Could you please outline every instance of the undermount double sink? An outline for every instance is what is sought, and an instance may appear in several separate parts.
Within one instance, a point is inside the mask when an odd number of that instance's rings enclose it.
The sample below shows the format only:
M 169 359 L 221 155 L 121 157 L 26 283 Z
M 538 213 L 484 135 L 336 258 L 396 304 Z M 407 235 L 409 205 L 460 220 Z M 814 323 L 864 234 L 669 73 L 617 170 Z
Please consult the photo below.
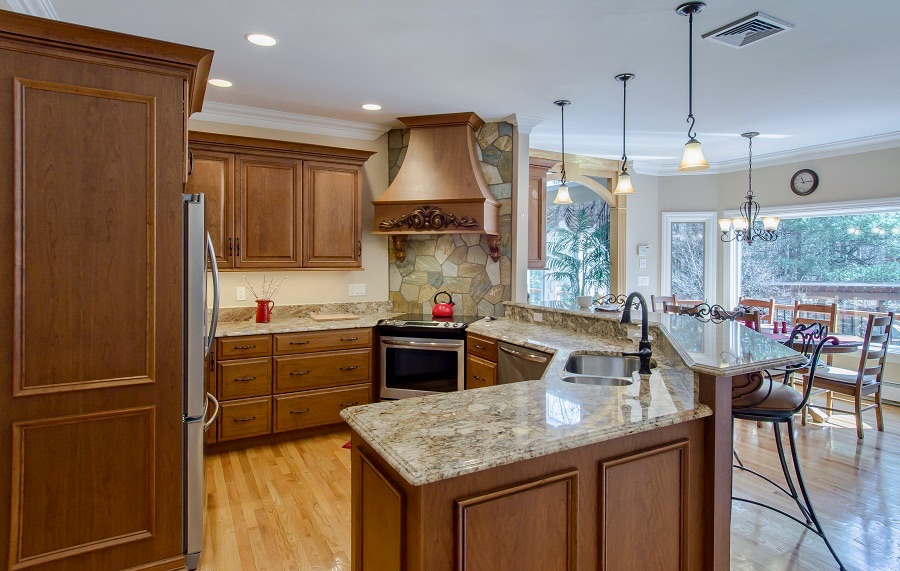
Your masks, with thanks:
M 640 370 L 640 359 L 635 356 L 579 354 L 570 356 L 564 368 L 562 381 L 576 384 L 612 386 L 624 386 L 634 384 L 634 374 Z

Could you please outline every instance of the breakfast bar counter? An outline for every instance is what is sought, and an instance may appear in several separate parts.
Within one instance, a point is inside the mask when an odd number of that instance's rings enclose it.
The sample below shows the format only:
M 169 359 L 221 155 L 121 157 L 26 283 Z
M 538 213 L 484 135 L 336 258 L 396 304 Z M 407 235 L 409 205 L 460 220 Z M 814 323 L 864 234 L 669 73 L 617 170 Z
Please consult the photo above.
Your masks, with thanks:
M 596 314 L 507 303 L 507 318 L 471 323 L 468 332 L 553 354 L 543 379 L 350 408 L 341 413 L 352 429 L 353 523 L 354 569 L 728 569 L 731 468 L 731 387 L 765 368 L 798 362 L 800 355 L 736 323 L 703 323 L 687 316 L 652 315 L 653 367 L 650 375 L 633 374 L 633 381 L 622 386 L 596 386 L 562 382 L 566 361 L 573 355 L 617 355 L 634 350 L 635 326 L 618 323 L 622 314 Z M 643 547 L 647 535 L 656 538 L 652 552 Z

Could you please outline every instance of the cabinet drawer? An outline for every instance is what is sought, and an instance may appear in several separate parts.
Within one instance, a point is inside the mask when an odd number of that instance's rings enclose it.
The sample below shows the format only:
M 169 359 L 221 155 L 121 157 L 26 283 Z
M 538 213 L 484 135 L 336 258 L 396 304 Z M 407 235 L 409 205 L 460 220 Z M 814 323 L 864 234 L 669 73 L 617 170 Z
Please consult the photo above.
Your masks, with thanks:
M 492 386 L 496 384 L 496 364 L 474 356 L 468 356 L 466 366 L 466 389 L 479 388 L 488 386 Z
M 263 396 L 271 394 L 272 381 L 271 368 L 271 357 L 261 357 L 263 358 L 247 359 L 221 362 L 217 363 L 217 392 L 219 400 L 227 400 L 258 396 Z
M 220 361 L 225 360 L 241 358 L 267 356 L 272 354 L 272 335 L 255 335 L 250 336 L 219 338 L 218 343 L 217 359 Z
M 281 334 L 275 334 L 275 354 L 277 355 L 357 348 L 371 347 L 371 329 L 361 329 L 348 329 L 297 333 Z
M 340 411 L 350 406 L 365 404 L 369 403 L 371 399 L 370 393 L 371 389 L 369 385 L 358 385 L 344 388 L 310 391 L 275 397 L 275 424 L 274 431 L 278 432 L 337 423 L 342 421 L 339 415 Z
M 491 339 L 468 333 L 466 345 L 468 354 L 477 356 L 489 361 L 497 362 L 497 344 L 496 340 Z
M 275 392 L 280 393 L 337 386 L 370 381 L 370 366 L 371 352 L 368 348 L 363 350 L 331 352 L 321 354 L 297 356 L 275 356 Z
M 218 431 L 218 441 L 223 441 L 266 434 L 271 431 L 271 397 L 263 397 L 221 403 Z

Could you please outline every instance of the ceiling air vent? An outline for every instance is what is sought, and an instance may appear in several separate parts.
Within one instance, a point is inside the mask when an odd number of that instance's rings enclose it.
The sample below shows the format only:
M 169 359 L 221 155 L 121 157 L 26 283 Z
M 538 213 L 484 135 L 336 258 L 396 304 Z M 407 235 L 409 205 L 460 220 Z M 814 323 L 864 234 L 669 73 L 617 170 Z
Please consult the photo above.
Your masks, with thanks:
M 779 33 L 793 29 L 794 25 L 760 12 L 756 12 L 708 33 L 704 34 L 702 38 L 737 48 L 741 48 Z

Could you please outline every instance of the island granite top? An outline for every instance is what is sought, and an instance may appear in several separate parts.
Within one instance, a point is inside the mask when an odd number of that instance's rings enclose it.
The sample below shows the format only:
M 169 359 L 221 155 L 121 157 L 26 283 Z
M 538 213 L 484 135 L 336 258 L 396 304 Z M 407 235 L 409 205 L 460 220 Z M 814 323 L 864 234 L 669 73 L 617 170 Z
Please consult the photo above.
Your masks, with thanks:
M 491 321 L 483 320 L 470 325 L 469 332 L 515 343 L 554 354 L 543 379 L 354 407 L 345 410 L 340 414 L 356 432 L 410 484 L 421 485 L 679 423 L 712 415 L 711 409 L 699 402 L 695 375 L 677 359 L 662 355 L 654 357 L 657 366 L 649 376 L 634 375 L 635 382 L 628 386 L 590 386 L 567 383 L 561 380 L 562 369 L 572 353 L 615 354 L 632 349 L 632 343 L 624 339 L 604 339 L 567 330 L 503 319 Z

